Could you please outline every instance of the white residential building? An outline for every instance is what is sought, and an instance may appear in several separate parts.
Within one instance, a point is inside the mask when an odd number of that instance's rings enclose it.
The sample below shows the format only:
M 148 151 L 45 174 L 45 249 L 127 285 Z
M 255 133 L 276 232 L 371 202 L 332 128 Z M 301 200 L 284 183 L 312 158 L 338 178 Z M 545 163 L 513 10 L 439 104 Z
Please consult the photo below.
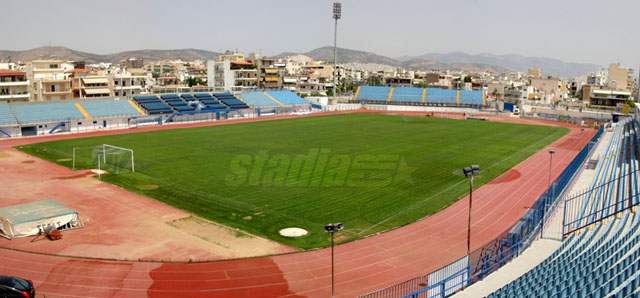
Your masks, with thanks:
M 26 78 L 24 72 L 14 70 L 0 69 L 0 101 L 15 102 L 24 102 L 29 101 L 30 96 L 29 89 L 29 82 Z

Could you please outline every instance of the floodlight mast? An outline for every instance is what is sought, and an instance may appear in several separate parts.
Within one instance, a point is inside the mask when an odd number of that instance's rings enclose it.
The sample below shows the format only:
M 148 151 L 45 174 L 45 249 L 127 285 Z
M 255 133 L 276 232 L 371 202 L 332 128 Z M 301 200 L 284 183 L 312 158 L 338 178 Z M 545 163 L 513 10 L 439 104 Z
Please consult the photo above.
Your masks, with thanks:
M 467 245 L 467 255 L 471 254 L 470 253 L 470 249 L 471 227 L 471 219 L 472 201 L 473 181 L 473 177 L 479 175 L 479 166 L 477 165 L 472 165 L 469 167 L 464 167 L 463 170 L 465 177 L 469 178 L 470 183 L 469 187 L 470 191 L 469 196 L 468 221 Z
M 331 277 L 332 291 L 331 298 L 335 297 L 335 293 L 334 272 L 334 233 L 344 229 L 344 223 L 330 223 L 325 226 L 325 231 L 331 234 Z
M 337 23 L 338 21 L 341 17 L 341 3 L 337 2 L 333 2 L 333 19 L 335 20 L 334 33 L 334 59 L 333 74 L 334 78 L 333 95 L 333 104 L 336 104 L 337 100 L 336 101 L 337 87 Z

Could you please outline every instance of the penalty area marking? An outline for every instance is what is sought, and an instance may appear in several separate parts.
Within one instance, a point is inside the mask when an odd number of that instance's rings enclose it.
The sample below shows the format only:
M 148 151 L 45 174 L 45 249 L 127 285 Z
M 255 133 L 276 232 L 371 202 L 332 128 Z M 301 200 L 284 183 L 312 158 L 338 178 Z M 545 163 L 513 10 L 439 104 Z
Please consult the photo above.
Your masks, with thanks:
M 287 237 L 299 237 L 307 235 L 309 233 L 305 230 L 300 228 L 293 227 L 289 228 L 281 229 L 279 232 L 280 235 Z

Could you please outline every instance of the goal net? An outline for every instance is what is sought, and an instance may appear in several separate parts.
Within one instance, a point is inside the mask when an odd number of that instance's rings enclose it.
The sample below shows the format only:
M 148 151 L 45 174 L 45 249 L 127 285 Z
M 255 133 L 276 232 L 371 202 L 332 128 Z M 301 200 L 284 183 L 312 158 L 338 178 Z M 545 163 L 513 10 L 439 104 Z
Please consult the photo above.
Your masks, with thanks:
M 77 147 L 73 149 L 73 169 L 86 169 L 91 168 L 103 170 L 113 173 L 130 172 L 135 172 L 134 151 L 130 149 L 106 144 L 97 146 L 89 147 Z

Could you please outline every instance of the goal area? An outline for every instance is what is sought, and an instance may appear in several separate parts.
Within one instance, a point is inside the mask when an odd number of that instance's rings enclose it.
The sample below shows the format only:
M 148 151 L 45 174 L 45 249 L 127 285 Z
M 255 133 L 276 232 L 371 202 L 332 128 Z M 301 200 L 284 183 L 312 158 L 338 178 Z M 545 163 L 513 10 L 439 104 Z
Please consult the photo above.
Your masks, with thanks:
M 105 144 L 89 147 L 73 147 L 73 153 L 72 164 L 73 170 L 80 169 L 97 169 L 106 171 L 117 174 L 124 172 L 135 172 L 135 168 L 134 151 L 131 149 Z

